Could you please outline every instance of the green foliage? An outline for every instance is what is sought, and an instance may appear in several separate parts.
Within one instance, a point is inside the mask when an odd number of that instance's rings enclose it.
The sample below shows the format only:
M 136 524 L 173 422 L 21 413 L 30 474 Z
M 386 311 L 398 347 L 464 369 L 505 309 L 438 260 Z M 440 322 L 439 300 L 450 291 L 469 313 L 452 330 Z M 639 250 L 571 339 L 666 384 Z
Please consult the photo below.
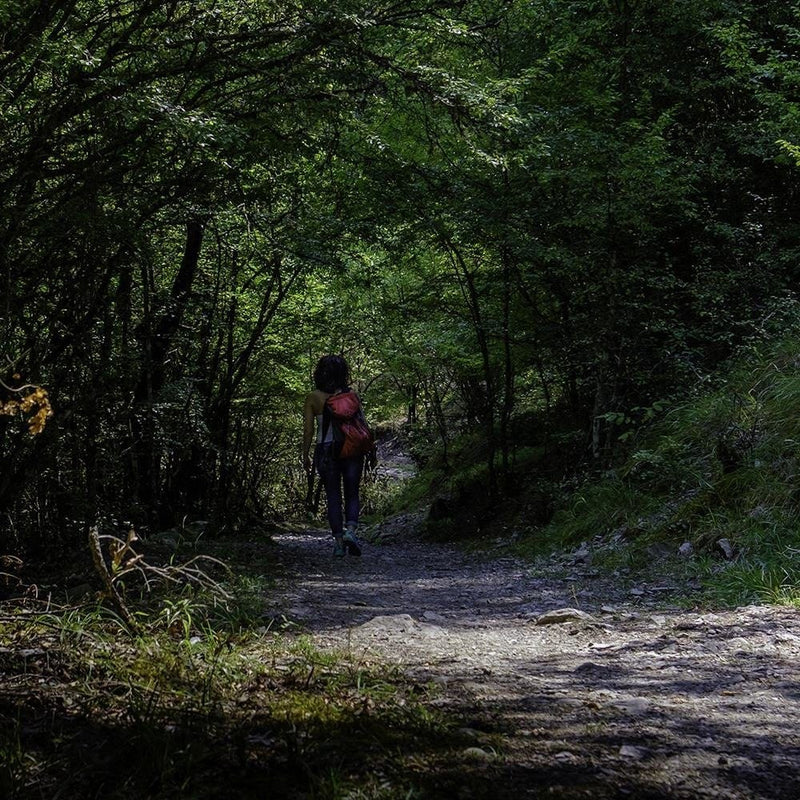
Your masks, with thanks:
M 797 517 L 799 500 L 795 484 L 800 410 L 800 386 L 796 368 L 799 339 L 789 337 L 776 344 L 766 344 L 744 351 L 717 390 L 708 390 L 682 406 L 674 408 L 640 435 L 626 461 L 612 474 L 586 484 L 540 533 L 535 534 L 525 548 L 568 547 L 589 541 L 597 550 L 596 562 L 618 563 L 621 557 L 643 569 L 652 567 L 654 548 L 665 547 L 675 555 L 666 570 L 675 569 L 678 546 L 689 542 L 696 556 L 682 565 L 705 583 L 708 599 L 729 603 L 765 602 L 795 602 L 800 594 Z M 719 541 L 728 541 L 733 552 L 726 554 Z
M 99 514 L 119 515 L 143 529 L 170 526 L 185 516 L 216 519 L 220 527 L 240 527 L 288 506 L 281 478 L 296 453 L 294 422 L 309 366 L 322 351 L 346 349 L 366 382 L 375 374 L 376 361 L 353 335 L 353 321 L 341 315 L 342 297 L 325 296 L 341 265 L 365 252 L 364 232 L 380 239 L 370 208 L 375 196 L 359 197 L 350 190 L 365 165 L 358 151 L 366 142 L 359 122 L 389 83 L 406 95 L 407 113 L 414 113 L 412 95 L 445 91 L 448 75 L 410 54 L 435 60 L 440 49 L 424 21 L 453 38 L 464 27 L 445 10 L 411 3 L 381 7 L 344 3 L 309 9 L 265 2 L 143 4 L 81 2 L 38 9 L 31 20 L 27 4 L 4 8 L 0 168 L 6 212 L 0 234 L 4 282 L 3 347 L 14 368 L 49 387 L 62 420 L 38 449 L 0 428 L 0 457 L 9 462 L 1 506 L 12 509 L 4 540 L 9 550 L 44 549 L 45 529 L 57 529 L 65 540 Z
M 296 508 L 298 412 L 313 364 L 325 352 L 344 352 L 373 419 L 393 425 L 405 419 L 417 434 L 420 456 L 451 467 L 459 436 L 478 431 L 486 492 L 495 506 L 514 481 L 515 420 L 530 412 L 547 428 L 585 437 L 583 456 L 604 470 L 660 408 L 730 356 L 795 280 L 798 240 L 793 142 L 800 141 L 796 92 L 798 16 L 793 4 L 707 1 L 671 3 L 522 2 L 390 3 L 334 2 L 308 8 L 271 2 L 79 2 L 63 5 L 3 4 L 0 116 L 0 263 L 5 289 L 0 335 L 11 373 L 48 390 L 56 416 L 34 443 L 0 421 L 2 536 L 9 552 L 67 546 L 100 515 L 132 520 L 141 530 L 170 527 L 185 517 L 214 520 L 217 530 L 239 530 Z
M 568 507 L 556 513 L 551 523 L 541 536 L 544 543 L 552 544 L 554 539 L 562 546 L 583 541 L 599 534 L 610 534 L 618 529 L 633 525 L 643 516 L 655 511 L 657 502 L 619 478 L 609 478 L 595 486 L 589 485 L 575 492 L 571 497 Z M 542 543 L 536 541 L 534 545 L 541 548 Z
M 93 609 L 38 614 L 28 608 L 4 615 L 0 630 L 4 646 L 0 655 L 3 676 L 14 675 L 15 699 L 0 704 L 0 751 L 5 755 L 0 770 L 0 785 L 9 799 L 58 791 L 65 798 L 78 798 L 94 791 L 99 783 L 114 780 L 113 797 L 213 797 L 232 792 L 241 797 L 262 797 L 265 791 L 290 796 L 336 796 L 334 789 L 370 792 L 369 796 L 402 797 L 416 790 L 414 771 L 424 760 L 463 746 L 449 724 L 430 705 L 431 689 L 408 682 L 399 672 L 345 654 L 319 653 L 305 640 L 252 629 L 244 640 L 208 633 L 188 640 L 183 627 L 202 616 L 191 602 L 176 602 L 137 639 L 121 636 L 118 627 Z M 44 680 L 53 694 L 40 692 Z M 32 706 L 22 700 L 39 696 Z

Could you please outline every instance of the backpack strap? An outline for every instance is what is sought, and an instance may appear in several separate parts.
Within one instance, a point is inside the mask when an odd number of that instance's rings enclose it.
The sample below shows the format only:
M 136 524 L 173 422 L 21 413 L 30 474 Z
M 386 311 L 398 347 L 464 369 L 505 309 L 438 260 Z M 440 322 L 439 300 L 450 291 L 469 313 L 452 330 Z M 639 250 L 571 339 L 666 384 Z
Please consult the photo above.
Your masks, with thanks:
M 324 445 L 327 440 L 327 435 L 332 423 L 331 417 L 331 413 L 326 401 L 323 405 L 322 416 L 322 432 L 321 441 Z
M 322 443 L 327 443 L 327 435 L 333 423 L 332 420 L 332 413 L 327 401 L 331 397 L 344 392 L 342 391 L 349 391 L 349 389 L 344 390 L 338 390 L 328 396 L 323 404 L 322 417 Z

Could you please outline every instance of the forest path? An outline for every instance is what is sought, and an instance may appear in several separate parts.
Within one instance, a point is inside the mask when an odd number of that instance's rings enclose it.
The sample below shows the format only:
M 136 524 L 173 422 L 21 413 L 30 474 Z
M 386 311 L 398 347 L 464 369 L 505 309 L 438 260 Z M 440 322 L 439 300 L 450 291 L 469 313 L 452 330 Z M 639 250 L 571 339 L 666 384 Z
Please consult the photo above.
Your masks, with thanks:
M 623 587 L 587 568 L 580 557 L 552 562 L 535 575 L 530 565 L 510 558 L 468 554 L 454 547 L 421 541 L 415 534 L 419 519 L 408 515 L 386 522 L 360 558 L 333 559 L 331 539 L 322 531 L 283 532 L 275 536 L 284 575 L 270 610 L 298 624 L 320 648 L 346 649 L 351 655 L 399 665 L 413 681 L 437 683 L 442 690 L 436 703 L 470 721 L 466 733 L 475 739 L 470 756 L 481 761 L 480 779 L 472 775 L 453 797 L 557 797 L 711 798 L 800 798 L 800 618 L 794 609 L 760 606 L 706 613 L 667 606 L 663 599 L 670 587 L 650 585 Z M 590 615 L 544 625 L 543 615 L 568 607 Z

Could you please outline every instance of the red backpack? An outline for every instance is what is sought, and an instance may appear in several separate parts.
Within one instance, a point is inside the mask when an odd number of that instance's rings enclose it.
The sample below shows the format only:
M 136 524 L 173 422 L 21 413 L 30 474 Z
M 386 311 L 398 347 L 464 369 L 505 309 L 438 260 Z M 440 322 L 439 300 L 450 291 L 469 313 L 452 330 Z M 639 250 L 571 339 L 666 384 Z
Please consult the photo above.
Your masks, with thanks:
M 374 437 L 366 421 L 360 401 L 356 393 L 348 390 L 329 396 L 325 402 L 324 413 L 324 426 L 329 419 L 333 429 L 333 455 L 338 458 L 348 458 L 369 454 L 374 448 Z

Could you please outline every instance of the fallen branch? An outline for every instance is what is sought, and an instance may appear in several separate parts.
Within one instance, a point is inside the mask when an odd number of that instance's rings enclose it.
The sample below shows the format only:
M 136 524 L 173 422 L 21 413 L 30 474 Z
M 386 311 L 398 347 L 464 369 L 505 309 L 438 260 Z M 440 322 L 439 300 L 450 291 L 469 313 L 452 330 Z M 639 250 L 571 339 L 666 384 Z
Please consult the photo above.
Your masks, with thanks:
M 139 627 L 116 588 L 102 553 L 98 528 L 94 526 L 89 529 L 89 545 L 96 570 L 101 579 L 107 595 L 111 600 L 126 625 L 132 633 L 139 633 Z
M 112 581 L 116 581 L 129 574 L 135 572 L 140 575 L 146 587 L 150 591 L 151 583 L 159 581 L 172 584 L 190 583 L 219 595 L 225 599 L 231 599 L 231 595 L 199 565 L 208 563 L 220 567 L 229 573 L 231 569 L 223 561 L 207 555 L 199 555 L 182 564 L 163 566 L 156 566 L 145 561 L 143 555 L 135 553 L 132 543 L 139 539 L 132 530 L 126 542 L 112 535 L 102 535 L 97 538 L 110 540 L 109 549 L 112 555 Z M 130 556 L 127 560 L 123 560 L 126 555 Z

